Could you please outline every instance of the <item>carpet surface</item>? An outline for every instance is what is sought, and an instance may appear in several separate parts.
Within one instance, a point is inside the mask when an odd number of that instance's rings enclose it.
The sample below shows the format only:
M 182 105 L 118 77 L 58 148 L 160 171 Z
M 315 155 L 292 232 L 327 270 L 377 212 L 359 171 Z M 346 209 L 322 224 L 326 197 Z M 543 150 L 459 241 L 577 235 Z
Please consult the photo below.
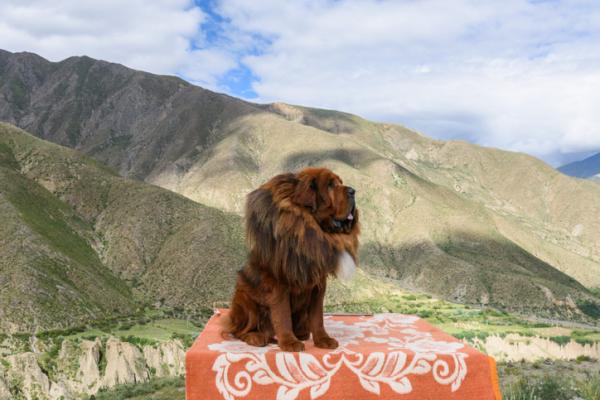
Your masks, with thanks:
M 275 399 L 279 400 L 330 399 L 335 400 L 360 399 L 452 399 L 501 400 L 495 363 L 493 359 L 436 328 L 416 316 L 396 314 L 354 315 L 325 315 L 325 330 L 341 344 L 335 351 L 316 348 L 310 339 L 305 341 L 306 351 L 298 353 L 281 352 L 275 344 L 262 348 L 250 346 L 240 341 L 222 337 L 219 321 L 228 310 L 218 310 L 186 354 L 186 400 L 223 399 Z

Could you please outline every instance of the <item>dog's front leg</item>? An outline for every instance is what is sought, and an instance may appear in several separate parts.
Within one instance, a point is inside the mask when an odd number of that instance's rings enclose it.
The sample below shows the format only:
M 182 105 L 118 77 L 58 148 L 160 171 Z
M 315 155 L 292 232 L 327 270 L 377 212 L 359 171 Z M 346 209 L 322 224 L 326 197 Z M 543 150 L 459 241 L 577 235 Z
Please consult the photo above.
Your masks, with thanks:
M 293 329 L 289 295 L 289 291 L 280 291 L 272 293 L 268 302 L 271 320 L 277 339 L 279 347 L 284 351 L 293 351 L 291 352 L 303 351 L 305 348 L 304 344 L 295 336 Z
M 334 349 L 338 347 L 338 341 L 330 337 L 325 330 L 323 318 L 323 307 L 326 285 L 326 280 L 321 285 L 314 288 L 311 297 L 311 302 L 309 310 L 309 320 L 311 332 L 313 337 L 313 341 L 316 347 L 330 349 Z

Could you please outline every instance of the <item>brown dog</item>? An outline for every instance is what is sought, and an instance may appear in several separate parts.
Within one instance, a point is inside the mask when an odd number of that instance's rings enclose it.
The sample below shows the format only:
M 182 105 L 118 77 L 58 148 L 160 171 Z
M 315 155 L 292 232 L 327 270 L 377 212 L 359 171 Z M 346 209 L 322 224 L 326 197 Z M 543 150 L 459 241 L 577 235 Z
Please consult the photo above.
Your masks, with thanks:
M 301 340 L 307 340 L 312 332 L 315 347 L 334 349 L 339 343 L 326 333 L 323 322 L 323 303 L 328 275 L 345 275 L 356 267 L 359 228 L 358 213 L 354 199 L 355 189 L 342 185 L 342 179 L 326 168 L 307 168 L 296 174 L 288 173 L 276 176 L 248 195 L 246 206 L 246 233 L 250 251 L 248 262 L 239 273 L 229 315 L 224 324 L 224 330 L 251 345 L 264 346 L 276 338 L 281 349 L 285 351 L 301 351 L 305 348 Z

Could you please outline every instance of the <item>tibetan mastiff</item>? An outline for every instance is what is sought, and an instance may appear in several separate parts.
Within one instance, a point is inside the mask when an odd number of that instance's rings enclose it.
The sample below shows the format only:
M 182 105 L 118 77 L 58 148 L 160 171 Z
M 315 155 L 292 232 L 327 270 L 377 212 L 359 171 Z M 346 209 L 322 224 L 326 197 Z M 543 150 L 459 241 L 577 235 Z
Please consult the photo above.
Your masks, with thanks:
M 224 318 L 223 331 L 253 346 L 263 346 L 275 341 L 283 351 L 304 351 L 304 341 L 311 335 L 315 346 L 333 350 L 339 343 L 325 331 L 323 319 L 323 306 L 327 276 L 343 277 L 352 273 L 356 267 L 359 229 L 359 213 L 355 203 L 355 189 L 344 185 L 341 178 L 326 168 L 307 168 L 297 173 L 287 173 L 276 176 L 248 195 L 245 216 L 247 241 L 250 249 L 247 265 L 239 271 L 235 290 L 228 317 Z

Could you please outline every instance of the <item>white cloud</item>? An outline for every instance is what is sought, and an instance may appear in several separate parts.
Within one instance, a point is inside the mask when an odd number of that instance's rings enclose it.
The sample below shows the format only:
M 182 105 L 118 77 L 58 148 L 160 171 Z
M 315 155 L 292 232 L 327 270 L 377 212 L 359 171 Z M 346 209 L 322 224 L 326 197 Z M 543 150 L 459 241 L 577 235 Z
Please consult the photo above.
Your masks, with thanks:
M 531 153 L 559 163 L 561 153 L 578 152 L 600 149 L 600 114 L 595 109 L 600 102 L 600 5 L 591 1 L 533 2 L 510 0 L 499 2 L 429 0 L 419 1 L 362 1 L 356 0 L 296 2 L 230 0 L 220 3 L 219 12 L 230 20 L 229 30 L 260 36 L 269 40 L 271 44 L 258 54 L 246 56 L 242 61 L 260 79 L 252 86 L 262 101 L 282 101 L 351 111 L 372 118 L 401 122 L 440 138 L 467 138 L 482 144 Z
M 600 5 L 597 1 L 519 0 L 490 1 L 468 0 L 317 0 L 295 1 L 265 0 L 221 0 L 203 2 L 221 17 L 216 19 L 189 0 L 118 1 L 54 0 L 5 0 L 0 3 L 0 47 L 12 51 L 32 51 L 52 60 L 83 54 L 158 73 L 175 74 L 207 88 L 247 93 L 243 80 L 258 77 L 252 86 L 260 101 L 280 101 L 350 111 L 372 119 L 399 122 L 438 138 L 463 138 L 486 145 L 532 153 L 556 164 L 566 154 L 600 149 L 600 114 L 595 110 L 600 102 Z M 229 79 L 231 85 L 219 86 L 220 81 Z
M 232 54 L 222 49 L 209 47 L 199 49 L 193 48 L 192 44 L 205 44 L 200 25 L 206 21 L 206 14 L 189 0 L 154 0 L 150 1 L 134 0 L 105 0 L 101 1 L 65 0 L 41 1 L 5 0 L 0 3 L 0 48 L 12 51 L 31 51 L 56 62 L 74 55 L 85 55 L 123 64 L 133 68 L 164 74 L 180 74 L 185 78 L 207 87 L 216 88 L 218 78 L 237 63 Z

